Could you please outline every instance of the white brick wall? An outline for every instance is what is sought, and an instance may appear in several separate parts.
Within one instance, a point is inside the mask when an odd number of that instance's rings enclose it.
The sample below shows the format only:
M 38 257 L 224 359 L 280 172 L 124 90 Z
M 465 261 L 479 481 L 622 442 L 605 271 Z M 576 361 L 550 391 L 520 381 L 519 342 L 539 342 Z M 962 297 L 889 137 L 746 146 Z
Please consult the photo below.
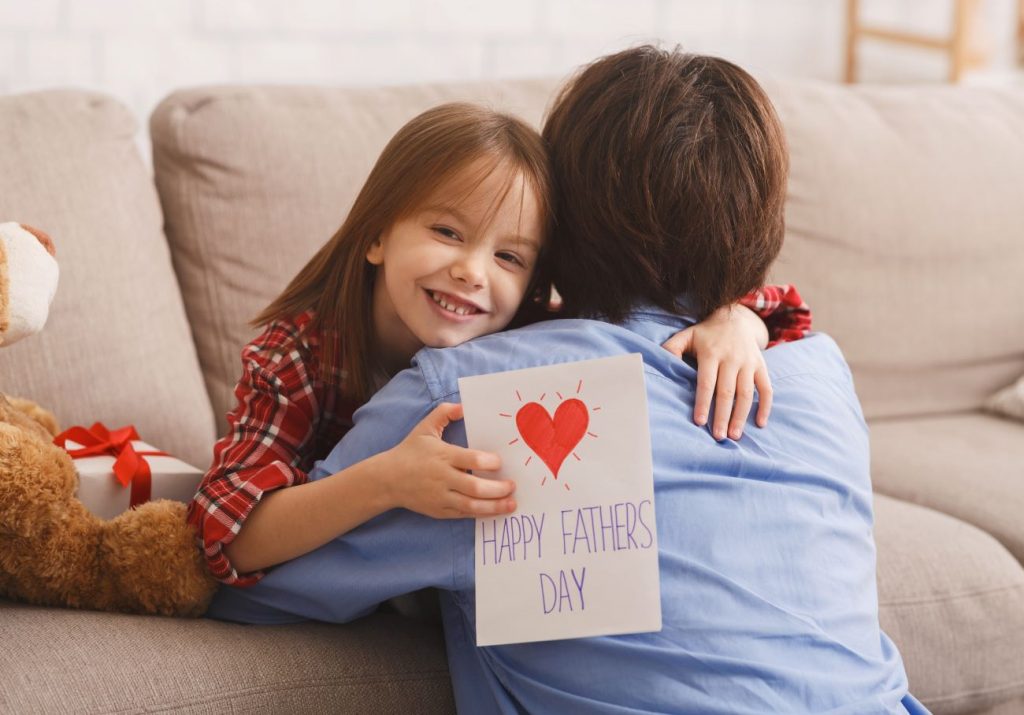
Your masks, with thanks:
M 549 33 L 570 38 L 579 37 L 606 37 L 610 35 L 657 34 L 659 7 L 665 4 L 654 0 L 632 0 L 625 2 L 618 0 L 557 0 L 545 4 L 545 30 Z
M 649 39 L 730 58 L 756 71 L 836 80 L 841 76 L 845 0 L 455 0 L 0 0 L 0 94 L 61 86 L 83 86 L 112 93 L 136 111 L 143 129 L 152 107 L 173 88 L 194 84 L 240 82 L 291 82 L 357 85 L 567 74 L 573 67 L 603 53 Z M 861 73 L 866 80 L 936 80 L 946 76 L 942 58 L 880 46 L 865 47 Z M 903 27 L 936 33 L 948 29 L 953 0 L 863 0 L 866 16 Z M 1014 0 L 984 0 L 984 34 L 988 37 L 994 67 L 1008 69 L 1012 61 Z
M 69 0 L 61 4 L 61 17 L 72 32 L 122 32 L 156 34 L 187 32 L 191 28 L 192 8 L 190 2 L 179 0 Z M 33 3 L 22 0 L 22 4 L 29 5 Z
M 87 35 L 60 36 L 47 34 L 37 38 L 31 37 L 23 39 L 25 63 L 30 72 L 16 74 L 12 79 L 13 89 L 51 86 L 97 86 L 95 70 L 97 44 Z
M 423 34 L 442 36 L 454 39 L 482 38 L 529 37 L 540 29 L 540 9 L 544 4 L 542 0 L 514 0 L 507 2 L 489 2 L 485 0 L 421 0 L 413 3 L 415 11 L 399 21 L 398 27 L 418 35 Z
M 0 4 L 0 29 L 6 31 L 46 30 L 56 28 L 61 14 L 61 8 L 59 0 L 39 0 L 35 2 L 18 2 L 14 0 L 3 0 Z

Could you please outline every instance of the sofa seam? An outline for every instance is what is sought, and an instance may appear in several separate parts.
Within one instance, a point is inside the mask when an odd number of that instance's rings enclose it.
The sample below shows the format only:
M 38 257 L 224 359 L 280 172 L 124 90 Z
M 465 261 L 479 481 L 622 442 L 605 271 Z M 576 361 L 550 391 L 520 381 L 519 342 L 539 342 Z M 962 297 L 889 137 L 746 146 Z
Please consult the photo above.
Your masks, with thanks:
M 916 605 L 958 600 L 996 593 L 1004 591 L 1019 589 L 1024 589 L 1024 583 L 1020 583 L 1010 585 L 946 595 L 938 597 L 916 598 L 879 602 L 879 607 L 895 606 Z
M 102 711 L 109 714 L 140 712 L 152 713 L 171 712 L 182 708 L 213 703 L 229 699 L 235 696 L 245 696 L 283 691 L 295 691 L 310 687 L 327 687 L 335 685 L 357 686 L 362 683 L 395 683 L 428 682 L 442 679 L 450 683 L 449 671 L 444 669 L 421 671 L 401 677 L 392 675 L 364 676 L 350 676 L 269 683 L 265 685 L 255 685 L 245 688 L 223 689 L 211 692 L 205 697 L 182 700 L 172 705 L 138 706 Z
M 965 691 L 948 695 L 944 695 L 933 697 L 921 697 L 926 700 L 930 703 L 946 703 L 953 700 L 960 699 L 968 699 L 979 696 L 992 695 L 1024 687 L 1024 680 L 1020 680 L 1010 684 L 997 687 L 993 689 Z
M 225 304 L 218 280 L 210 280 L 208 275 L 202 287 L 207 299 L 206 304 L 218 306 L 211 321 L 215 328 L 214 335 L 223 335 L 228 332 L 222 309 Z M 186 125 L 193 115 L 189 110 L 185 116 L 177 118 L 173 125 L 178 157 L 195 156 L 196 152 L 192 136 Z M 214 418 L 214 439 L 219 439 L 221 432 L 221 423 L 225 416 L 214 407 L 215 397 L 207 374 L 208 368 L 202 364 L 202 358 L 195 329 L 191 325 L 193 319 L 189 315 L 189 321 L 196 353 L 203 375 L 204 383 Z M 217 363 L 212 366 L 214 382 L 219 382 L 218 377 L 224 380 L 230 395 L 231 385 L 231 374 L 217 376 L 223 365 L 232 364 L 234 355 L 229 345 L 217 345 L 215 349 Z M 197 258 L 202 266 L 211 265 L 206 240 L 198 240 L 195 246 Z M 194 202 L 189 197 L 188 227 L 181 226 L 183 232 L 188 231 L 189 235 L 196 236 Z M 176 181 L 179 198 L 185 196 L 188 182 L 186 171 L 177 172 Z M 179 278 L 179 289 L 184 303 L 184 290 Z M 229 411 L 232 405 L 229 397 L 227 407 Z M 179 248 L 182 236 L 178 235 Z

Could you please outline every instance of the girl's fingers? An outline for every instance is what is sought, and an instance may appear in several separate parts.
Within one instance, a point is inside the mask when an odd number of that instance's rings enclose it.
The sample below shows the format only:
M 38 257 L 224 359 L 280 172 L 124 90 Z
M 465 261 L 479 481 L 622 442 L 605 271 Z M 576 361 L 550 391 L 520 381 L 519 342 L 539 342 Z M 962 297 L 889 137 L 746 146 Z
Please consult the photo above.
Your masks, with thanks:
M 760 427 L 764 427 L 767 423 L 771 411 L 773 394 L 769 375 L 766 367 L 762 365 L 762 367 L 755 372 L 754 381 L 758 392 L 759 400 L 759 404 L 756 419 L 756 424 Z
M 661 346 L 678 358 L 680 358 L 692 349 L 692 341 L 694 333 L 693 327 L 684 330 L 674 335 Z
M 478 499 L 497 499 L 507 497 L 515 491 L 515 483 L 510 480 L 491 479 L 473 476 L 454 469 L 449 484 L 451 490 L 466 496 Z
M 739 440 L 742 436 L 743 428 L 748 416 L 753 402 L 754 392 L 754 374 L 752 369 L 742 369 L 738 374 L 736 386 L 736 398 L 729 427 L 729 437 L 734 440 Z
M 713 360 L 708 360 L 698 364 L 694 412 L 694 423 L 701 427 L 707 423 L 715 387 L 715 381 L 719 368 L 719 363 Z
M 458 403 L 441 403 L 430 412 L 417 426 L 414 431 L 435 435 L 440 438 L 444 430 L 450 422 L 461 420 L 463 416 L 463 406 Z
M 715 404 L 715 413 L 712 433 L 716 440 L 722 440 L 726 438 L 729 420 L 732 413 L 733 401 L 737 383 L 738 367 L 730 363 L 722 363 L 718 368 Z
M 450 492 L 450 506 L 464 517 L 478 517 L 510 513 L 515 510 L 516 506 L 515 500 L 511 498 L 495 499 L 475 499 L 457 492 Z
M 449 445 L 447 459 L 450 464 L 460 470 L 491 471 L 498 470 L 501 466 L 500 457 L 494 453 L 460 447 L 453 445 Z

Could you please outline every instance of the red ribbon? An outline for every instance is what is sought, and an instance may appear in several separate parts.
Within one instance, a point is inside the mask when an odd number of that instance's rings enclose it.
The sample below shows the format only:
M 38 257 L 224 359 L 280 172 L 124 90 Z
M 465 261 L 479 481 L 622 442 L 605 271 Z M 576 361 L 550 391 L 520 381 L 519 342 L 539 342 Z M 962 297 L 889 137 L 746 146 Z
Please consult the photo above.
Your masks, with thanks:
M 113 468 L 114 474 L 118 481 L 123 487 L 131 484 L 130 507 L 134 508 L 150 500 L 151 496 L 151 471 L 146 456 L 169 456 L 165 452 L 153 450 L 140 452 L 134 448 L 131 441 L 140 439 L 134 427 L 130 425 L 112 431 L 107 429 L 102 423 L 98 422 L 87 429 L 80 426 L 71 427 L 54 438 L 54 443 L 67 451 L 72 458 L 100 455 L 110 455 L 116 458 Z M 82 445 L 82 448 L 68 449 L 65 445 L 69 440 Z

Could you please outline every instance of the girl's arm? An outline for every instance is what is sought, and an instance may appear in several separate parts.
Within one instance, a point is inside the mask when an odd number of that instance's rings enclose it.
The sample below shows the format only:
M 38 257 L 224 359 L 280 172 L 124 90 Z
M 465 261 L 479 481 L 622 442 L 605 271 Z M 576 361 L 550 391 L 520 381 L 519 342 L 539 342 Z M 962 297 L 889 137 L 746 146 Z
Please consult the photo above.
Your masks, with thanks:
M 462 405 L 446 403 L 438 406 L 397 446 L 325 478 L 267 494 L 252 510 L 235 539 L 225 547 L 225 553 L 238 571 L 247 572 L 260 570 L 309 552 L 388 510 L 401 507 L 435 518 L 463 518 L 509 513 L 516 508 L 512 494 L 514 481 L 483 479 L 469 474 L 466 470 L 493 471 L 501 466 L 497 455 L 447 444 L 441 438 L 444 428 L 451 422 L 462 418 Z
M 712 434 L 718 440 L 726 438 L 739 439 L 753 403 L 755 388 L 760 397 L 755 422 L 760 428 L 766 425 L 771 408 L 772 389 L 762 351 L 765 347 L 802 338 L 811 329 L 811 312 L 793 285 L 764 287 L 745 296 L 737 304 L 720 308 L 700 323 L 678 333 L 665 343 L 664 347 L 678 356 L 693 354 L 698 362 L 697 386 L 693 421 L 700 426 L 707 423 L 712 401 L 715 397 L 715 412 Z
M 784 342 L 796 341 L 806 336 L 812 330 L 812 315 L 809 307 L 804 301 L 794 285 L 788 284 L 783 285 L 767 285 L 743 297 L 739 303 L 755 312 L 764 321 L 769 333 L 768 347 Z
M 187 519 L 196 531 L 210 572 L 218 580 L 227 584 L 247 586 L 259 580 L 261 573 L 239 573 L 224 552 L 258 502 L 279 489 L 307 482 L 308 476 L 301 467 L 307 443 L 318 430 L 340 435 L 344 433 L 350 412 L 344 405 L 332 405 L 331 416 L 323 415 L 320 406 L 328 402 L 324 391 L 312 377 L 317 372 L 309 365 L 310 346 L 295 339 L 309 319 L 307 314 L 293 320 L 276 321 L 242 350 L 242 373 L 235 388 L 236 405 L 227 415 L 228 431 L 215 445 L 213 460 L 188 508 Z

